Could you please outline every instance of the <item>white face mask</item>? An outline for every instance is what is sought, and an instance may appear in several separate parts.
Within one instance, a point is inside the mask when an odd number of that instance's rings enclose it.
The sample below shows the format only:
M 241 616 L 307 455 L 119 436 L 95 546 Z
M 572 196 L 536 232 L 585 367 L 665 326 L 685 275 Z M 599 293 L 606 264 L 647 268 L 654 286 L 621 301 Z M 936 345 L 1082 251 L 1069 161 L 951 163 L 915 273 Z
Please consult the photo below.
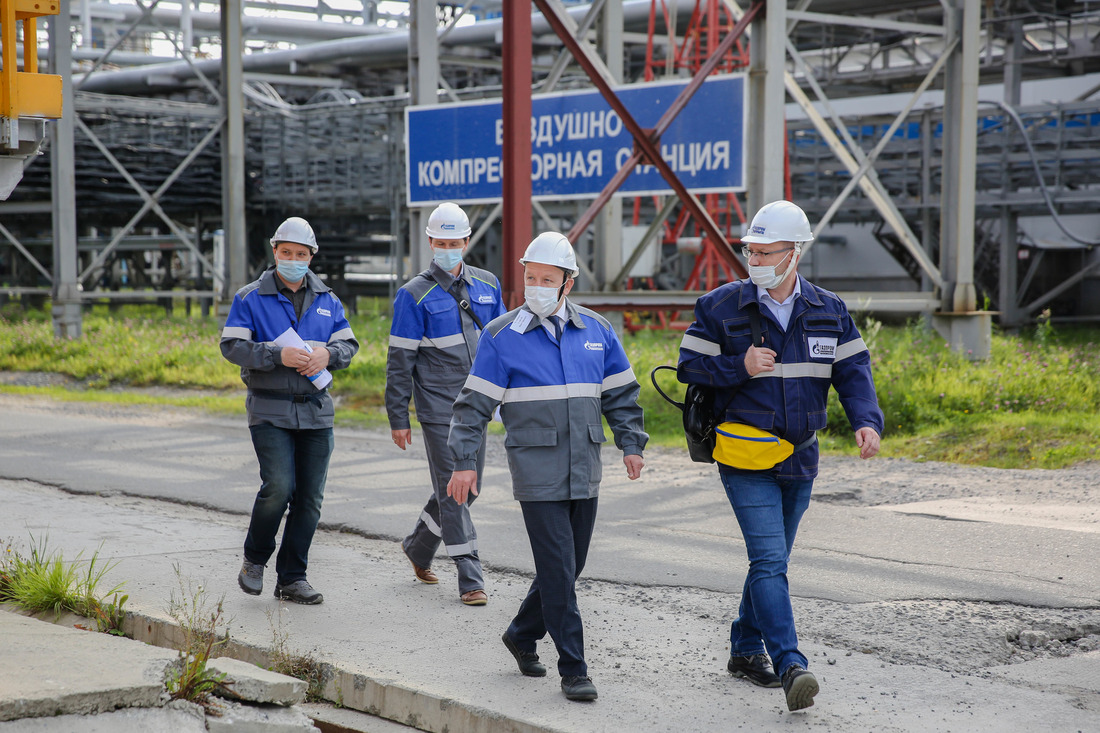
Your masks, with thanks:
M 752 283 L 767 290 L 775 289 L 781 285 L 790 274 L 794 268 L 789 264 L 781 276 L 775 272 L 778 265 L 772 266 L 753 266 L 749 265 L 748 270 L 749 276 Z M 797 248 L 791 251 L 796 254 L 799 252 Z
M 546 318 L 554 313 L 561 298 L 561 288 L 532 286 L 528 285 L 525 289 L 525 302 L 533 313 L 541 318 Z

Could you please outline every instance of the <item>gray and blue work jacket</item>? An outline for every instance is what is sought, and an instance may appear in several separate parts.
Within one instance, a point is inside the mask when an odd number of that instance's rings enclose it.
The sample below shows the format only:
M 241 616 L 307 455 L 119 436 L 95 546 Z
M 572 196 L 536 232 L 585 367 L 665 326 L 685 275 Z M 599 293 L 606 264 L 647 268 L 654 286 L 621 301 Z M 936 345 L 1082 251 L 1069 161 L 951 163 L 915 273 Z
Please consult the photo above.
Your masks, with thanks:
M 359 348 L 341 302 L 327 285 L 311 272 L 307 272 L 303 286 L 306 290 L 301 319 L 297 318 L 293 303 L 279 291 L 275 268 L 271 267 L 256 280 L 240 289 L 234 297 L 220 341 L 221 352 L 227 360 L 241 367 L 241 379 L 249 387 L 246 402 L 249 425 L 268 424 L 287 429 L 319 429 L 333 427 L 334 405 L 327 391 L 319 391 L 310 379 L 281 363 L 281 348 L 273 342 L 288 329 L 293 329 L 310 348 L 326 347 L 330 353 L 328 369 L 332 371 L 347 368 Z
M 602 476 L 601 446 L 607 440 L 600 416 L 604 416 L 623 455 L 641 455 L 649 436 L 643 431 L 643 411 L 637 400 L 640 389 L 626 355 L 609 321 L 594 312 L 565 300 L 567 322 L 559 343 L 525 305 L 504 315 L 488 324 L 480 339 L 472 371 L 456 401 L 448 441 L 455 458 L 455 470 L 474 470 L 483 430 L 498 403 L 507 434 L 505 443 L 515 499 L 522 501 L 556 501 L 596 498 Z
M 410 428 L 409 405 L 410 397 L 414 399 L 418 421 L 426 423 L 449 424 L 453 404 L 469 373 L 477 347 L 480 330 L 469 316 L 461 310 L 455 296 L 465 299 L 483 325 L 505 313 L 498 280 L 491 272 L 464 263 L 457 279 L 433 262 L 428 269 L 420 273 L 399 289 L 395 299 L 387 359 L 385 402 L 391 430 L 404 430 Z

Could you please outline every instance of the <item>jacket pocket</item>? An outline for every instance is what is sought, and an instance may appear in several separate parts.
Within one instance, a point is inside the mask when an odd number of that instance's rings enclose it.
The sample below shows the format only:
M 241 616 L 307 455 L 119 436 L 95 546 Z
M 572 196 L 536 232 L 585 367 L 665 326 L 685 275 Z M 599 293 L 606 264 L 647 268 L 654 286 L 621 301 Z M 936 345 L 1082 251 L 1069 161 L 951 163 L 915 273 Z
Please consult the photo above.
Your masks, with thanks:
M 720 422 L 738 422 L 753 426 L 769 432 L 773 430 L 775 419 L 775 412 L 771 411 L 735 410 L 731 409 L 726 411 L 725 419 Z
M 568 486 L 569 468 L 568 463 L 569 453 L 558 448 L 558 437 L 556 428 L 523 428 L 508 431 L 505 442 L 508 463 L 513 482 L 514 490 L 538 490 L 543 493 Z
M 812 411 L 807 414 L 807 429 L 810 431 L 816 431 L 823 430 L 827 424 L 827 413 L 824 409 L 819 411 Z
M 595 443 L 602 443 L 607 442 L 607 437 L 604 432 L 602 424 L 589 424 L 589 436 L 591 441 Z
M 555 428 L 526 428 L 507 431 L 505 447 L 548 447 L 557 445 L 557 432 Z
M 753 343 L 751 320 L 746 316 L 723 320 L 722 325 L 723 332 L 727 343 L 732 350 L 730 353 L 737 354 L 744 354 Z M 761 328 L 763 341 L 767 344 L 768 328 L 768 320 L 761 318 Z
M 424 303 L 424 308 L 429 314 L 436 315 L 449 312 L 457 309 L 457 302 L 448 295 L 447 299 L 439 298 L 435 298 Z

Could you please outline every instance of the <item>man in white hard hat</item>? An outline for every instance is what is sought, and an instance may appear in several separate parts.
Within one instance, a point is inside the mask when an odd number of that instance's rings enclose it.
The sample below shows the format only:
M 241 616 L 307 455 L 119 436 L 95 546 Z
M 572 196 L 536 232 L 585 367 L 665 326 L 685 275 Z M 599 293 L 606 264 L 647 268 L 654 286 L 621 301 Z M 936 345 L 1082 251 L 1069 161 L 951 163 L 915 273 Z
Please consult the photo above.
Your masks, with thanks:
M 413 529 L 401 544 L 420 582 L 433 585 L 440 581 L 430 567 L 440 543 L 457 567 L 459 599 L 468 606 L 486 605 L 488 599 L 478 552 L 477 536 L 467 504 L 459 504 L 447 496 L 446 486 L 453 469 L 453 458 L 446 442 L 454 401 L 465 381 L 476 353 L 478 337 L 484 325 L 504 312 L 499 282 L 492 273 L 465 263 L 462 258 L 469 245 L 471 227 L 465 212 L 455 203 L 443 203 L 430 214 L 425 232 L 434 258 L 428 268 L 407 282 L 396 294 L 388 351 L 385 399 L 393 443 L 403 450 L 412 442 L 409 401 L 415 400 L 417 418 L 423 433 L 433 490 Z M 477 453 L 479 472 L 485 461 L 484 435 Z
M 643 430 L 643 412 L 638 403 L 639 386 L 624 351 L 610 323 L 600 315 L 567 300 L 577 272 L 575 253 L 566 236 L 550 231 L 533 239 L 524 255 L 525 304 L 488 324 L 482 335 L 472 371 L 455 404 L 448 441 L 455 456 L 455 471 L 446 490 L 459 504 L 478 494 L 476 456 L 482 432 L 497 405 L 507 432 L 506 445 L 515 498 L 520 502 L 537 572 L 528 593 L 502 639 L 525 676 L 545 676 L 546 668 L 537 658 L 536 643 L 548 633 L 556 645 L 562 690 L 569 700 L 590 701 L 598 697 L 584 658 L 582 625 L 574 585 L 585 564 L 595 520 L 602 466 L 600 452 L 605 436 L 600 416 L 607 419 L 630 480 L 638 478 L 644 465 L 642 454 L 649 437 Z
M 750 562 L 738 615 L 731 625 L 731 652 L 727 670 L 761 687 L 782 687 L 790 711 L 811 706 L 820 687 L 798 645 L 787 579 L 787 565 L 800 519 L 809 504 L 813 481 L 819 471 L 816 431 L 826 428 L 826 403 L 830 386 L 835 388 L 854 432 L 855 443 L 863 460 L 875 456 L 879 449 L 884 416 L 877 403 L 868 350 L 842 300 L 796 274 L 803 247 L 814 239 L 806 216 L 799 206 L 783 199 L 762 207 L 741 239 L 750 279 L 723 285 L 697 300 L 694 320 L 681 342 L 678 369 L 679 381 L 715 388 L 714 406 L 720 406 L 718 440 L 739 447 L 726 453 L 716 450 L 720 476 L 742 532 Z M 756 438 L 737 442 L 739 432 L 766 431 L 789 447 L 778 455 L 771 454 L 775 444 Z
M 241 367 L 241 378 L 248 387 L 246 402 L 249 429 L 260 467 L 261 486 L 254 503 L 238 582 L 243 591 L 254 596 L 262 592 L 264 568 L 276 548 L 276 536 L 285 511 L 286 521 L 276 563 L 275 597 L 306 605 L 320 604 L 324 598 L 307 580 L 308 553 L 318 523 L 333 441 L 333 402 L 327 391 L 331 371 L 347 368 L 359 348 L 339 299 L 308 267 L 319 246 L 307 220 L 292 216 L 280 225 L 271 239 L 275 264 L 236 293 L 220 340 L 223 357 Z

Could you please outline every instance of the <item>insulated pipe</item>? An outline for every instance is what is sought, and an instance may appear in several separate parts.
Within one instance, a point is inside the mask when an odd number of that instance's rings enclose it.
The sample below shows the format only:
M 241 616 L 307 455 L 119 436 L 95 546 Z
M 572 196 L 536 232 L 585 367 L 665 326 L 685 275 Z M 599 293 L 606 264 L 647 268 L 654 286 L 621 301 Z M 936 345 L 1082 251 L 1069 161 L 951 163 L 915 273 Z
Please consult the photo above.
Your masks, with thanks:
M 366 60 L 404 61 L 407 57 L 408 30 L 317 43 L 283 51 L 248 54 L 243 59 L 244 72 L 257 71 L 291 73 L 295 65 L 301 63 L 361 63 Z M 186 62 L 179 62 L 111 72 L 99 71 L 82 84 L 79 77 L 73 79 L 83 91 L 122 94 L 137 94 L 175 89 L 186 85 L 195 75 L 194 69 Z M 500 18 L 451 29 L 448 35 L 448 45 L 458 46 L 499 45 L 504 23 Z M 648 21 L 651 0 L 632 0 L 623 4 L 624 27 L 630 27 L 636 24 L 643 28 Z M 216 78 L 220 72 L 220 62 L 217 58 L 193 63 L 209 78 Z M 532 32 L 534 36 L 552 34 L 553 30 L 540 13 L 532 16 Z M 566 11 L 576 19 L 583 19 L 588 6 L 575 6 Z M 679 9 L 694 9 L 695 0 L 672 0 Z
M 242 19 L 242 28 L 246 37 L 255 37 L 273 40 L 294 40 L 299 39 L 330 40 L 355 36 L 376 35 L 387 32 L 384 28 L 359 24 L 341 24 L 291 19 L 244 15 Z M 220 35 L 220 17 L 218 13 L 187 12 L 179 8 L 166 8 L 156 7 L 151 12 L 152 19 L 167 29 L 178 27 L 186 20 L 190 27 L 183 30 L 204 31 L 211 35 Z M 142 16 L 142 9 L 134 5 L 92 3 L 87 11 L 91 19 L 113 20 L 126 25 L 133 23 Z M 82 9 L 71 14 L 78 17 L 86 11 Z M 182 1 L 189 8 L 189 0 Z

